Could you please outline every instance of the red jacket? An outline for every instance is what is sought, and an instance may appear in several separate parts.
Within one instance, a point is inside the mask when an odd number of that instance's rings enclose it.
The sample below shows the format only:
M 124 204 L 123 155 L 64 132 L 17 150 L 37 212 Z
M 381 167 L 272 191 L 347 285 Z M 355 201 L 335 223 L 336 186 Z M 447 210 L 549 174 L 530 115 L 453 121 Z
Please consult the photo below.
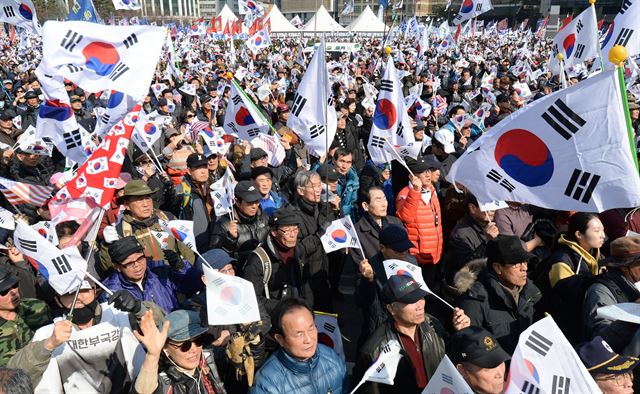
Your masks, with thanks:
M 409 185 L 401 190 L 396 199 L 397 216 L 401 219 L 407 230 L 409 238 L 416 247 L 410 249 L 410 251 L 420 265 L 437 264 L 441 258 L 443 245 L 442 226 L 441 210 L 435 189 L 429 184 L 432 196 L 428 205 L 422 200 L 420 192 L 414 191 Z

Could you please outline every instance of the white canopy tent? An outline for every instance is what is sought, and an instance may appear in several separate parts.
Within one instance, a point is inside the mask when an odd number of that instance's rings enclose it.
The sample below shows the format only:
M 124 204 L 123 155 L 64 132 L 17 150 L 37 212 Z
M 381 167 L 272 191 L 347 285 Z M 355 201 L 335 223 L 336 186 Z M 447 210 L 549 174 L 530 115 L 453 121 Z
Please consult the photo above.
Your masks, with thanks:
M 265 19 L 270 21 L 271 33 L 289 32 L 299 32 L 300 30 L 290 23 L 290 22 L 281 12 L 275 3 Z
M 369 6 L 367 6 L 363 11 L 347 28 L 350 32 L 378 32 L 382 33 L 386 30 L 386 26 L 373 12 Z
M 346 32 L 347 30 L 332 18 L 324 6 L 322 4 L 315 14 L 304 26 L 304 31 L 307 32 L 319 31 L 322 32 Z
M 227 22 L 231 21 L 232 22 L 238 19 L 238 18 L 228 6 L 225 2 L 224 6 L 218 15 L 218 17 L 221 17 L 221 21 L 223 28 L 226 26 Z

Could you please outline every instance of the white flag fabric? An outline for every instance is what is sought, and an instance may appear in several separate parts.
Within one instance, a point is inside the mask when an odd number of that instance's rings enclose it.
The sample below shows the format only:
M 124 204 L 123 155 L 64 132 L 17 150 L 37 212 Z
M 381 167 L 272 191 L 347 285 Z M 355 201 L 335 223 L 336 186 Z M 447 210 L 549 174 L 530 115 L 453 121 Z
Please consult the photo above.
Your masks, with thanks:
M 13 231 L 15 229 L 15 225 L 14 214 L 11 212 L 3 208 L 0 208 L 0 228 L 2 228 Z
M 198 253 L 196 246 L 194 233 L 193 228 L 193 221 L 187 220 L 171 220 L 169 221 L 161 221 L 159 222 L 165 231 L 166 231 L 179 241 L 186 245 L 188 247 L 195 252 Z
M 489 11 L 493 8 L 491 0 L 463 0 L 458 14 L 454 18 L 452 23 L 456 26 L 465 21 L 473 18 L 479 15 Z
M 445 393 L 468 394 L 474 394 L 473 390 L 472 390 L 453 364 L 447 355 L 445 355 L 433 375 L 429 379 L 428 384 L 422 392 L 422 394 L 441 394 Z
M 399 361 L 403 357 L 401 353 L 401 346 L 397 340 L 393 339 L 386 344 L 382 349 L 376 360 L 367 370 L 364 374 L 361 380 L 352 391 L 351 394 L 355 393 L 359 387 L 367 381 L 375 382 L 389 385 L 393 385 Z
M 196 84 L 184 83 L 178 90 L 183 93 L 187 94 L 188 95 L 195 96 L 196 94 Z
M 112 0 L 115 9 L 118 10 L 137 10 L 141 9 L 141 3 L 137 0 Z
M 238 8 L 239 14 L 244 15 L 251 14 L 255 14 L 259 15 L 264 14 L 264 7 L 260 2 L 252 0 L 238 0 Z
M 314 320 L 318 334 L 318 342 L 324 344 L 332 349 L 345 361 L 345 357 L 341 332 L 337 321 L 338 315 L 327 313 L 314 311 Z
M 244 324 L 255 322 L 260 320 L 260 316 L 257 299 L 254 287 L 252 283 L 239 277 L 223 274 L 211 268 L 206 264 L 202 264 L 206 282 L 207 313 L 209 325 L 215 326 L 219 325 Z
M 337 250 L 347 248 L 359 248 L 359 244 L 356 232 L 351 220 L 350 216 L 346 216 L 346 217 L 333 221 L 328 227 L 324 235 L 321 236 L 321 241 L 326 254 Z
M 323 39 L 311 60 L 308 67 L 303 76 L 295 96 L 289 117 L 286 125 L 296 132 L 304 142 L 310 154 L 320 157 L 326 154 L 328 148 L 326 143 L 331 144 L 335 136 L 337 121 L 335 108 L 328 104 L 328 99 L 330 90 L 330 84 L 324 61 L 325 43 Z M 327 100 L 327 102 L 323 102 L 323 95 Z M 322 87 L 327 93 L 323 94 Z M 325 112 L 327 117 L 325 123 Z
M 560 72 L 560 65 L 557 56 L 559 53 L 563 55 L 565 69 L 572 66 L 594 58 L 598 55 L 598 32 L 594 6 L 589 6 L 560 31 L 555 36 L 553 40 L 551 56 L 549 62 L 549 69 L 557 76 Z
M 583 81 L 578 84 L 539 99 L 501 121 L 472 144 L 450 169 L 447 179 L 450 183 L 458 182 L 467 187 L 481 203 L 498 200 L 522 202 L 546 208 L 571 211 L 598 212 L 615 208 L 640 206 L 640 182 L 635 166 L 626 126 L 617 71 L 610 70 Z
M 55 230 L 55 226 L 52 226 L 52 221 L 40 221 L 30 226 L 49 242 L 54 245 L 58 245 L 59 241 Z
M 163 133 L 162 132 L 165 124 L 171 121 L 171 117 L 160 115 L 156 110 L 148 114 L 144 114 L 144 111 L 140 111 L 139 115 L 140 119 L 135 125 L 131 139 L 142 152 L 146 152 L 156 143 Z
M 129 26 L 107 26 L 88 22 L 72 21 L 63 22 L 49 21 L 44 24 L 43 35 L 43 60 L 47 65 L 46 71 L 53 70 L 55 75 L 69 79 L 86 91 L 95 92 L 109 89 L 128 94 L 138 100 L 147 94 L 160 55 L 166 32 L 164 28 L 143 25 Z
M 102 93 L 101 97 L 104 97 L 107 102 L 106 107 L 95 107 L 94 110 L 96 113 L 96 127 L 94 131 L 98 136 L 102 137 L 117 123 L 124 118 L 124 116 L 132 110 L 136 103 L 136 100 L 132 97 L 123 93 L 113 90 L 107 90 Z
M 402 94 L 401 85 L 398 79 L 396 69 L 392 58 L 389 57 L 383 77 L 380 83 L 380 92 L 377 99 L 376 106 L 372 121 L 372 127 L 368 143 L 368 147 L 372 162 L 378 164 L 389 163 L 392 159 L 385 147 L 386 140 L 394 146 L 401 145 L 405 145 L 415 140 L 409 118 L 404 105 L 404 98 Z
M 403 275 L 408 276 L 412 278 L 419 283 L 422 288 L 426 291 L 430 291 L 422 275 L 422 272 L 419 266 L 406 261 L 395 259 L 389 259 L 383 261 L 385 273 L 389 279 L 393 275 Z
M 286 153 L 284 148 L 277 137 L 267 134 L 261 133 L 255 138 L 251 141 L 251 145 L 256 148 L 261 148 L 267 153 L 268 157 L 268 164 L 274 167 L 280 166 L 286 157 Z
M 250 141 L 255 138 L 261 133 L 267 133 L 269 129 L 269 124 L 263 118 L 256 107 L 244 93 L 239 91 L 236 83 L 231 84 L 230 97 L 225 114 L 224 127 L 227 133 L 235 132 L 241 139 Z
M 234 190 L 237 183 L 229 167 L 227 167 L 224 176 L 210 186 L 212 198 L 214 205 L 215 216 L 222 216 L 230 213 L 233 211 L 234 199 Z
M 246 45 L 254 54 L 258 54 L 261 50 L 267 48 L 271 46 L 271 42 L 269 33 L 266 27 L 257 32 L 246 41 Z
M 634 30 L 639 29 L 638 22 L 640 19 L 640 2 L 636 1 L 624 1 L 620 10 L 609 27 L 602 41 L 601 46 L 605 64 L 610 64 L 608 60 L 608 53 L 614 45 L 623 45 L 627 50 L 628 57 L 634 56 L 640 53 L 640 34 Z
M 596 393 L 601 392 L 593 379 L 566 338 L 550 315 L 532 325 L 520 334 L 519 341 L 511 360 L 510 368 L 504 394 L 521 393 L 569 393 L 569 388 L 576 393 Z
M 16 248 L 23 254 L 32 258 L 38 263 L 39 268 L 39 272 L 49 283 L 58 294 L 65 294 L 76 288 L 81 282 L 84 277 L 84 273 L 87 268 L 87 262 L 80 255 L 76 247 L 72 247 L 60 250 L 39 233 L 39 232 L 22 221 L 18 219 L 16 226 L 14 235 Z
M 204 143 L 203 148 L 205 156 L 209 156 L 210 154 L 215 153 L 221 157 L 226 155 L 231 145 L 231 144 L 226 142 L 222 137 L 224 133 L 223 129 L 218 127 L 215 132 L 206 128 L 200 131 L 197 135 L 202 137 Z M 218 132 L 219 129 L 222 132 Z
M 0 14 L 0 22 L 5 22 L 9 24 L 24 28 L 39 34 L 40 30 L 35 6 L 31 0 L 0 0 L 0 8 L 2 8 L 2 12 Z
M 17 138 L 16 146 L 25 153 L 29 153 L 51 156 L 55 146 L 49 137 L 44 139 L 36 137 L 37 132 L 35 126 L 31 125 Z M 11 148 L 12 147 L 7 146 L 2 149 Z

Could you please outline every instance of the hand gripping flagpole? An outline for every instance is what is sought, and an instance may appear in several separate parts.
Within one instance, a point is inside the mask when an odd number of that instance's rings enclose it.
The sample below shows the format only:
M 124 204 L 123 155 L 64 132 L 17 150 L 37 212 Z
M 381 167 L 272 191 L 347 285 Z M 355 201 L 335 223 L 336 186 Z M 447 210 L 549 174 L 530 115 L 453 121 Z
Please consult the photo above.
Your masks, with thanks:
M 638 170 L 638 161 L 637 154 L 635 151 L 635 146 L 634 135 L 628 104 L 628 100 L 624 76 L 624 64 L 627 58 L 627 51 L 625 47 L 620 45 L 614 45 L 608 53 L 608 60 L 616 66 L 618 75 L 619 87 L 621 94 L 622 103 L 624 111 L 632 157 L 633 157 L 636 170 Z

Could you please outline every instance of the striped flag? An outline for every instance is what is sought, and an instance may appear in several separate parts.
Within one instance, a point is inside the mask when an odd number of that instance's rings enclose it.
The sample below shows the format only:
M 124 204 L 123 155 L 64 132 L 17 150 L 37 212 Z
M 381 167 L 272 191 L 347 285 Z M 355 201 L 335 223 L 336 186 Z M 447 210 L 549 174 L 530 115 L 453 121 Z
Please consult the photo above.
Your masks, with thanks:
M 204 130 L 211 130 L 211 126 L 210 126 L 209 122 L 203 121 L 195 121 L 190 124 L 189 130 L 191 134 L 191 137 L 190 135 L 192 141 L 197 141 L 197 138 L 200 132 Z
M 50 198 L 53 191 L 53 187 L 36 185 L 14 181 L 0 177 L 0 190 L 5 196 L 9 203 L 16 205 L 19 204 L 30 204 L 39 207 L 43 206 L 48 199 Z
M 433 98 L 433 103 L 432 107 L 435 115 L 439 116 L 445 113 L 447 109 L 447 104 L 446 99 L 440 96 L 441 95 L 436 95 L 434 99 Z

